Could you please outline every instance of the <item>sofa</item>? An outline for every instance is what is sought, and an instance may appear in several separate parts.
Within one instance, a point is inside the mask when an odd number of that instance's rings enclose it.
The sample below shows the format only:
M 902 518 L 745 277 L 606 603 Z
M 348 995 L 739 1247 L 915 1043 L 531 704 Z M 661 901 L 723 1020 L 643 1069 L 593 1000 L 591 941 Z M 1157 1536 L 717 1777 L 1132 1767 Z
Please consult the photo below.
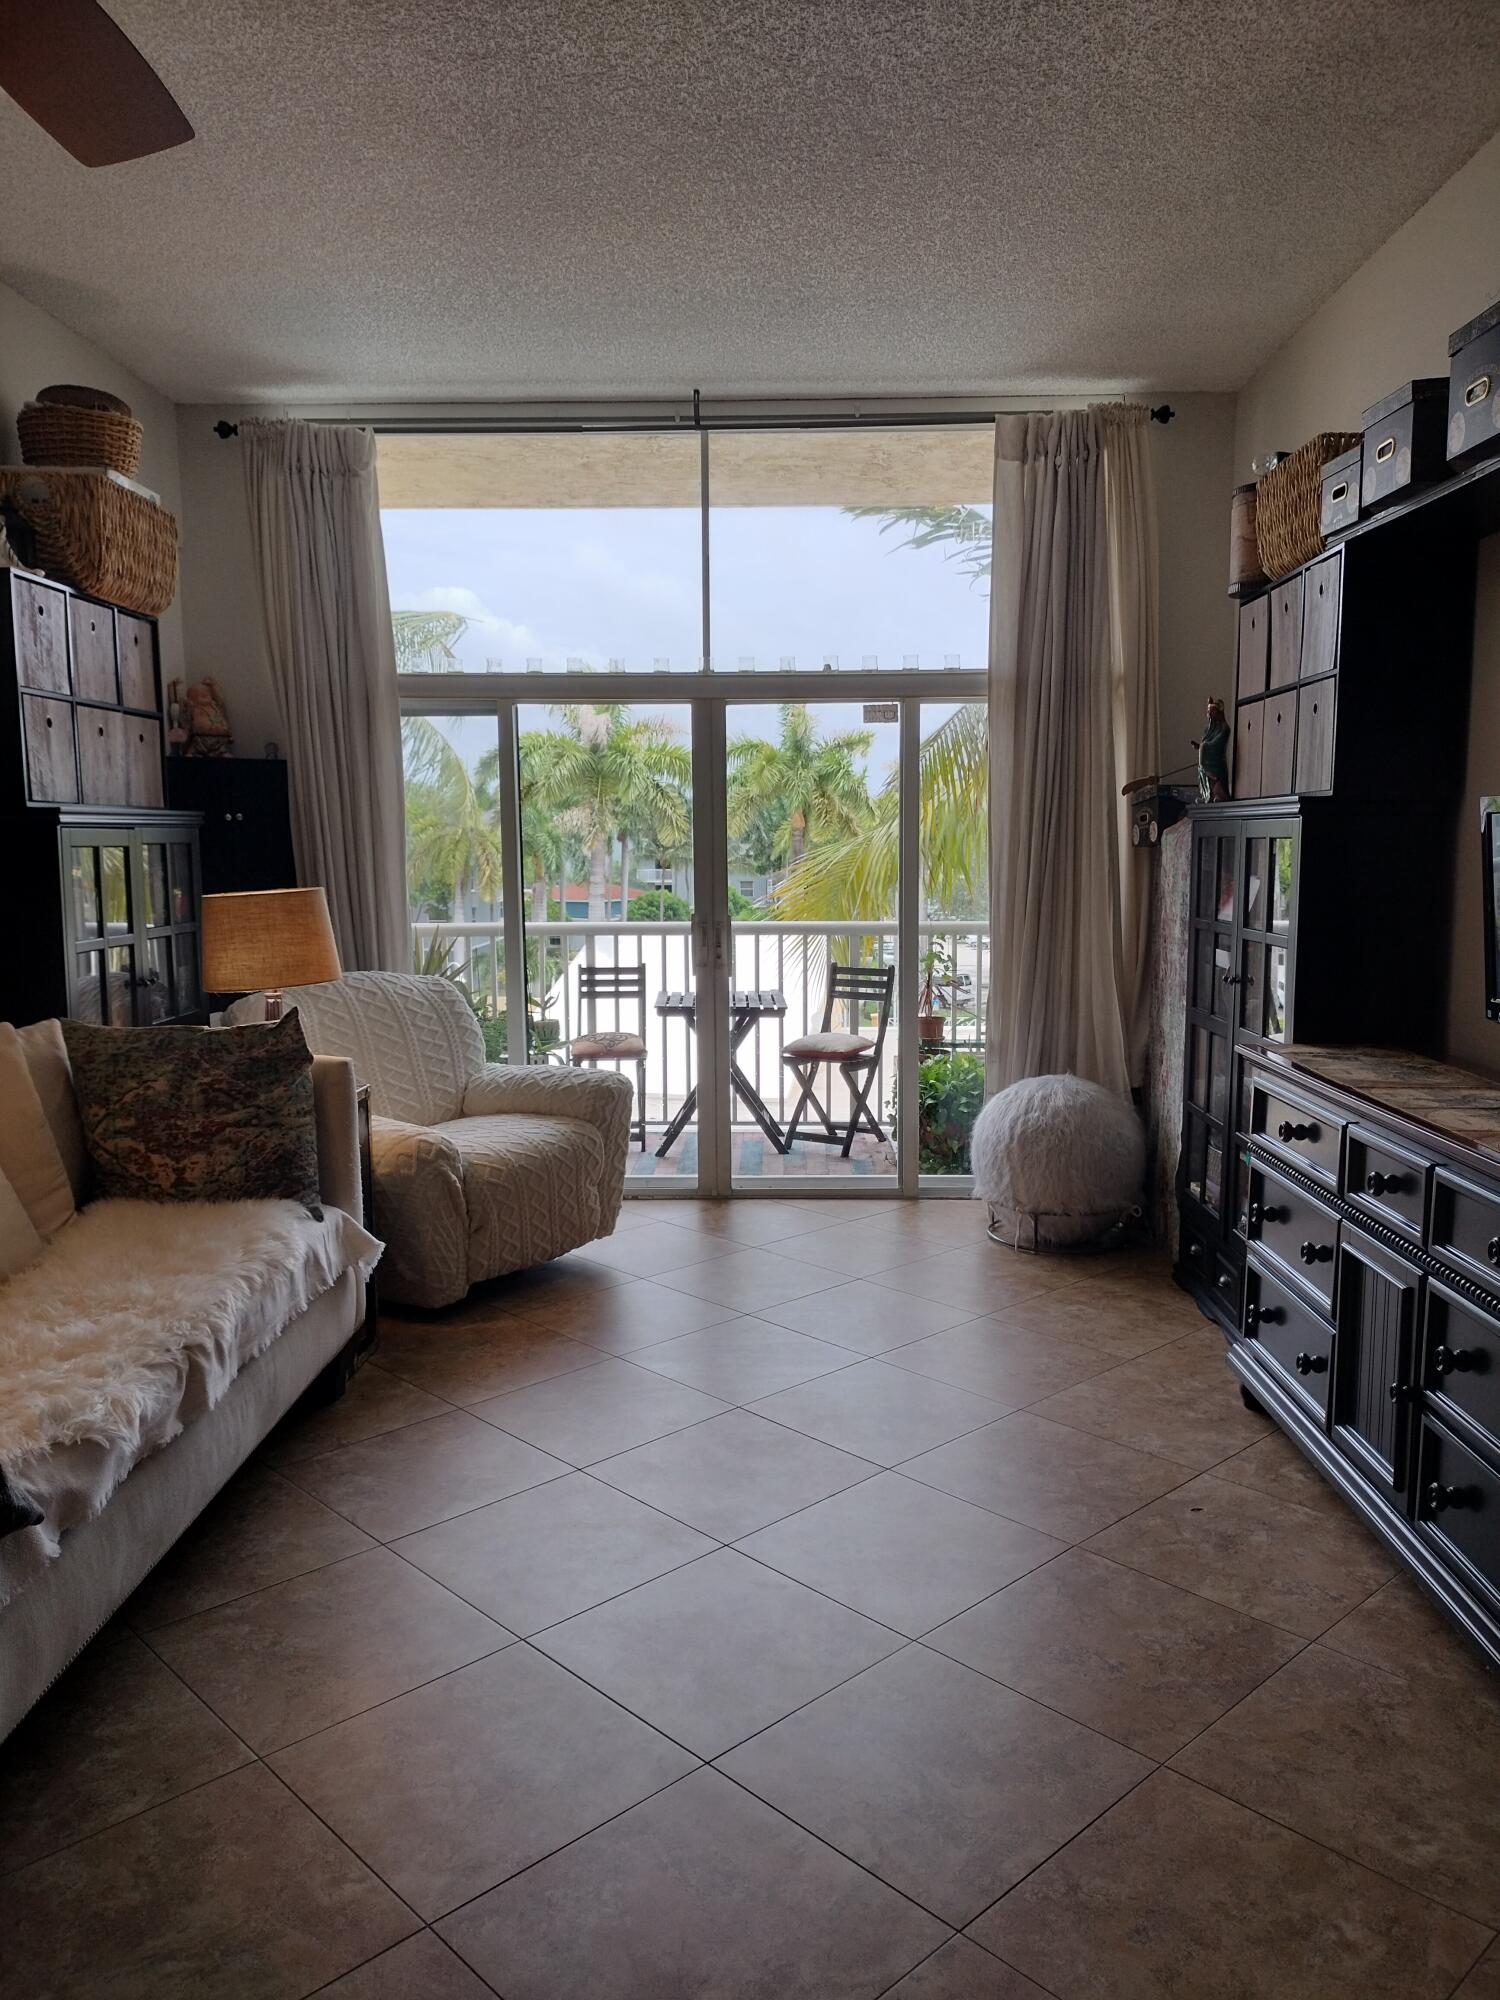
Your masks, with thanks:
M 0 1740 L 7 1734 L 312 1383 L 341 1387 L 364 1322 L 366 1281 L 381 1247 L 362 1225 L 355 1080 L 348 1061 L 316 1058 L 312 1067 L 321 1216 L 296 1201 L 88 1201 L 88 1167 L 60 1024 L 46 1022 L 19 1031 L 0 1023 L 0 1193 L 15 1229 L 34 1229 L 41 1242 L 0 1281 Z
M 382 1301 L 435 1310 L 459 1302 L 474 1284 L 547 1261 L 613 1232 L 623 1193 L 633 1097 L 629 1080 L 614 1072 L 542 1066 L 528 1068 L 488 1064 L 481 1028 L 465 997 L 451 981 L 433 975 L 351 972 L 337 981 L 285 990 L 284 1006 L 297 1009 L 308 1045 L 316 1054 L 348 1058 L 369 1090 L 374 1227 L 386 1246 L 379 1279 Z M 263 993 L 236 1002 L 225 1017 L 233 1025 L 264 1018 Z

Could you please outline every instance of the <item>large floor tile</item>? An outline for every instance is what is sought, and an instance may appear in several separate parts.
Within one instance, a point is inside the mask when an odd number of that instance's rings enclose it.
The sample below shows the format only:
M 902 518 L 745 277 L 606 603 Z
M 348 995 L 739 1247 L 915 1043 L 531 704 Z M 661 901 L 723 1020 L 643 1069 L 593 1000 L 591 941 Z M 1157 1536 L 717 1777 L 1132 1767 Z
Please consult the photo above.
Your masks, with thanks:
M 866 1220 L 840 1220 L 784 1243 L 785 1254 L 843 1276 L 860 1277 L 918 1261 L 925 1255 L 931 1256 L 941 1247 L 936 1238 L 917 1238 L 909 1225 L 904 1226 L 899 1216 L 882 1215 Z
M 511 1635 L 396 1555 L 380 1548 L 165 1627 L 151 1637 L 154 1650 L 253 1748 L 264 1755 L 506 1645 Z
M 1405 1574 L 1398 1574 L 1322 1635 L 1320 1643 L 1349 1656 L 1406 1676 L 1446 1682 L 1474 1699 L 1481 1690 L 1500 1700 L 1500 1675 L 1487 1669 L 1475 1645 L 1443 1614 L 1424 1590 Z
M 102 1632 L 6 1741 L 0 1753 L 0 1875 L 250 1762 L 250 1751 L 139 1639 L 117 1625 Z
M 1186 1483 L 1091 1539 L 1089 1546 L 1104 1555 L 1309 1639 L 1319 1635 L 1391 1577 L 1393 1561 L 1351 1515 L 1318 1513 L 1208 1475 Z
M 395 1545 L 399 1553 L 510 1630 L 524 1636 L 565 1619 L 712 1550 L 713 1540 L 585 1473 L 575 1472 L 406 1538 Z
M 1214 1466 L 1215 1476 L 1317 1511 L 1339 1511 L 1348 1514 L 1348 1504 L 1311 1461 L 1279 1428 Z
M 876 1283 L 905 1293 L 967 1308 L 975 1316 L 995 1314 L 1006 1304 L 1064 1289 L 1076 1281 L 1076 1272 L 1066 1259 L 1027 1256 L 984 1241 L 975 1246 L 948 1248 L 931 1257 L 907 1263 L 876 1274 Z
M 890 1471 L 786 1518 L 740 1542 L 741 1551 L 859 1611 L 915 1638 L 1056 1555 L 1066 1544 Z
M 1245 1804 L 1494 1928 L 1500 1926 L 1500 1815 L 1495 1811 L 1496 1776 L 1500 1771 L 1500 1691 L 1476 1684 L 1435 1718 L 1433 1687 L 1312 1645 L 1176 1757 L 1174 1767 Z
M 319 1991 L 319 2000 L 494 2000 L 493 1991 L 431 1931 L 421 1931 Z
M 567 1468 L 555 1458 L 467 1412 L 455 1411 L 288 1467 L 297 1484 L 379 1540 L 388 1541 L 560 1475 Z
M 1006 1305 L 997 1315 L 1006 1324 L 1044 1338 L 1057 1337 L 1081 1341 L 1118 1360 L 1130 1359 L 1183 1337 L 1201 1323 L 1198 1312 L 1186 1295 L 1165 1280 L 1159 1287 L 1124 1286 L 1102 1277 L 1084 1280 L 1056 1292 Z
M 1007 1408 L 1019 1408 L 1108 1369 L 1114 1363 L 1096 1347 L 1058 1334 L 1043 1335 L 1009 1326 L 1003 1319 L 991 1317 L 968 1322 L 892 1352 L 888 1357 L 890 1364 L 990 1397 Z
M 1045 1419 L 1030 1411 L 1018 1411 L 902 1464 L 904 1474 L 1066 1541 L 1076 1541 L 1096 1532 L 1191 1477 L 1187 1468 Z
M 451 1404 L 467 1405 L 595 1362 L 596 1350 L 516 1313 L 496 1313 L 484 1319 L 467 1315 L 449 1324 L 438 1318 L 382 1320 L 380 1346 L 382 1367 Z
M 1453 2000 L 1500 2000 L 1500 1943 L 1496 1943 L 1476 1965 L 1453 1995 Z
M 356 1373 L 340 1397 L 324 1406 L 291 1414 L 273 1431 L 258 1455 L 261 1461 L 277 1467 L 447 1412 L 449 1404 L 370 1361 Z
M 782 1253 L 781 1248 L 741 1248 L 707 1262 L 660 1274 L 659 1281 L 667 1286 L 744 1313 L 760 1313 L 767 1307 L 831 1287 L 837 1280 L 836 1275 Z
M 685 2000 L 873 2000 L 943 1941 L 942 1925 L 716 1773 L 704 1770 L 685 1779 L 441 1923 L 440 1930 L 507 2000 Z
M 860 1675 L 721 1759 L 723 1771 L 950 1924 L 964 1925 L 1142 1778 L 1152 1768 L 1143 1758 L 959 1665 L 916 1645 Z
M 731 1253 L 736 1245 L 711 1232 L 673 1228 L 668 1222 L 650 1222 L 589 1244 L 580 1253 L 585 1259 L 631 1277 L 655 1278 L 662 1273 L 700 1263 Z
M 1050 2000 L 1041 1988 L 967 1939 L 960 1937 L 950 1940 L 891 1990 L 890 2000 Z
M 996 1418 L 1004 1409 L 987 1398 L 896 1368 L 881 1360 L 870 1360 L 761 1400 L 754 1407 L 759 1413 L 846 1451 L 889 1467 Z
M 1169 1458 L 1198 1471 L 1205 1470 L 1269 1432 L 1269 1420 L 1247 1411 L 1223 1359 L 1222 1345 L 1192 1334 L 1075 1385 L 1033 1406 L 1037 1414 L 1138 1449 Z
M 705 1200 L 662 1200 L 652 1205 L 653 1219 L 675 1226 L 697 1230 L 738 1246 L 747 1247 L 784 1241 L 826 1225 L 817 1217 L 805 1211 L 799 1204 L 773 1199 Z
M 0 1880 L 0 1927 L 6 1990 L 28 2000 L 196 2000 L 210 1994 L 245 2000 L 297 2000 L 418 1928 L 413 1915 L 264 1767 L 251 1765 Z
M 1074 1550 L 1047 1564 L 927 1636 L 927 1644 L 1156 1760 L 1167 1758 L 1286 1662 L 1302 1643 L 1294 1636 L 1083 1550 Z
M 639 1365 L 734 1404 L 743 1404 L 851 1364 L 857 1358 L 846 1348 L 804 1335 L 760 1318 L 742 1316 L 717 1326 L 670 1339 L 638 1352 L 633 1360 Z
M 972 1317 L 965 1308 L 899 1293 L 861 1279 L 762 1309 L 762 1317 L 871 1357 L 925 1338 Z
M 526 1304 L 523 1309 L 526 1318 L 605 1352 L 628 1353 L 664 1340 L 736 1317 L 738 1310 L 642 1279 L 607 1289 Z
M 632 1282 L 628 1274 L 588 1260 L 581 1252 L 576 1252 L 507 1275 L 471 1289 L 467 1304 L 477 1313 L 494 1307 L 502 1311 L 529 1314 L 535 1307 L 589 1295 Z
M 279 1754 L 271 1763 L 295 1792 L 420 1915 L 432 1921 L 682 1776 L 694 1766 L 690 1755 L 529 1647 L 516 1646 L 381 1706 Z
M 1443 2000 L 1486 1938 L 1482 1928 L 1168 1771 L 1160 1770 L 970 1926 L 974 1938 L 1066 2000 L 1347 2000 Z
M 534 1644 L 701 1757 L 715 1756 L 900 1646 L 897 1634 L 726 1548 L 540 1634 Z
M 749 1411 L 735 1410 L 594 1465 L 592 1475 L 720 1541 L 734 1540 L 873 1475 L 878 1469 L 871 1461 L 843 1452 Z
M 477 1416 L 572 1465 L 583 1466 L 712 1417 L 728 1406 L 721 1400 L 625 1361 L 601 1357 L 593 1367 L 533 1385 L 475 1407 Z
M 142 1632 L 373 1547 L 372 1539 L 358 1527 L 270 1469 L 252 1465 L 227 1486 L 134 1593 L 126 1608 L 127 1619 Z

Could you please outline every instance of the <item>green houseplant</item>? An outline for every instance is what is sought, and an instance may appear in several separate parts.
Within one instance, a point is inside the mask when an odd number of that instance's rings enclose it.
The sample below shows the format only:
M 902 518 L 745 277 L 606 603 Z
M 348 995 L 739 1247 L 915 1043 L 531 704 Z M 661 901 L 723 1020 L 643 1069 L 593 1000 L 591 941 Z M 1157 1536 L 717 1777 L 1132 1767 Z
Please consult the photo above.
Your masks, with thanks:
M 947 1050 L 925 1056 L 918 1068 L 918 1136 L 919 1171 L 928 1174 L 964 1174 L 970 1171 L 970 1139 L 984 1096 L 984 1057 L 974 1050 Z M 899 1131 L 896 1092 L 892 1091 L 891 1116 Z

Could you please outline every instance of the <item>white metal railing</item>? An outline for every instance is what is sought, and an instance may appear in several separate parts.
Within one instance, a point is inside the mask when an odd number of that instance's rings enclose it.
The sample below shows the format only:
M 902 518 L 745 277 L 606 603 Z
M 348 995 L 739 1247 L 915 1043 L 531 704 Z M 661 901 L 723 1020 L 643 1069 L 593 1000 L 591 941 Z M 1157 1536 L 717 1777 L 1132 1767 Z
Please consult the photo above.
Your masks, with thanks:
M 696 1082 L 696 1036 L 684 1020 L 655 1013 L 658 992 L 693 990 L 691 924 L 685 921 L 549 920 L 525 924 L 534 1058 L 565 1048 L 585 1029 L 642 1031 L 646 1042 L 646 1106 L 648 1122 L 668 1123 Z M 763 1016 L 737 1052 L 740 1065 L 779 1120 L 790 1116 L 796 1086 L 781 1058 L 787 1040 L 821 1028 L 828 962 L 890 964 L 896 959 L 896 922 L 755 920 L 732 920 L 732 988 L 782 991 L 787 1001 L 786 1014 Z M 921 921 L 917 931 L 921 954 L 940 941 L 947 948 L 954 974 L 945 984 L 943 1049 L 980 1052 L 990 969 L 989 930 L 979 920 L 959 918 Z M 507 1014 L 502 923 L 413 923 L 414 942 L 425 963 L 446 944 L 446 967 L 468 990 L 481 1014 L 496 1019 Z M 632 1003 L 601 1002 L 592 1017 L 580 1001 L 578 971 L 582 966 L 645 965 L 645 1023 Z M 896 1064 L 896 1020 L 902 1001 L 914 1004 L 923 982 L 920 969 L 897 981 L 895 1008 L 870 1100 L 887 1113 Z M 845 1108 L 843 1080 L 833 1076 L 831 1111 Z M 750 1125 L 749 1113 L 735 1099 L 732 1123 Z

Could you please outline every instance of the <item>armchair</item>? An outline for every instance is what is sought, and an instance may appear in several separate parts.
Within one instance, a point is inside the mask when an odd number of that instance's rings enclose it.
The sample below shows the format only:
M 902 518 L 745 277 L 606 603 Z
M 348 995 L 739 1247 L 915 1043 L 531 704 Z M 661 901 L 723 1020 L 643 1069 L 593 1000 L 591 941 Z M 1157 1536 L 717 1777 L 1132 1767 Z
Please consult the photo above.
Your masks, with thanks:
M 382 1297 L 431 1309 L 457 1302 L 474 1283 L 543 1262 L 613 1231 L 622 1197 L 633 1097 L 630 1081 L 615 1072 L 488 1065 L 480 1028 L 462 994 L 442 977 L 356 972 L 330 983 L 286 990 L 285 1008 L 296 1007 L 313 1053 L 348 1057 L 370 1092 L 374 1223 L 387 1246 L 381 1269 Z M 230 1020 L 258 1018 L 259 994 L 230 1008 Z

